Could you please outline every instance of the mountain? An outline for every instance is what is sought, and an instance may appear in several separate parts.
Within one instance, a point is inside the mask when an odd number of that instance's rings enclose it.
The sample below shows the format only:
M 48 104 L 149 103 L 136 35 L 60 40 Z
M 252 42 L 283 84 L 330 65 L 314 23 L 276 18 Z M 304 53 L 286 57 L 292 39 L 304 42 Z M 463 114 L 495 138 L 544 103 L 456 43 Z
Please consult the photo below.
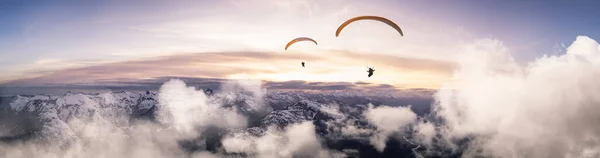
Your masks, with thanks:
M 409 106 L 419 116 L 425 116 L 430 112 L 431 97 L 375 95 L 366 96 L 356 93 L 314 93 L 298 91 L 288 92 L 269 92 L 262 96 L 246 93 L 220 92 L 205 88 L 204 92 L 207 97 L 207 102 L 218 104 L 223 108 L 231 108 L 248 118 L 246 130 L 240 131 L 257 135 L 264 134 L 267 128 L 273 126 L 280 128 L 305 121 L 312 121 L 315 126 L 315 131 L 319 137 L 323 139 L 328 148 L 354 154 L 361 157 L 402 156 L 414 156 L 411 149 L 416 147 L 402 139 L 389 139 L 387 148 L 382 154 L 370 146 L 366 137 L 350 136 L 343 134 L 342 127 L 350 124 L 354 127 L 373 130 L 376 128 L 367 122 L 362 114 L 368 108 L 368 104 L 379 106 Z M 74 93 L 69 92 L 61 95 L 23 95 L 0 98 L 0 143 L 11 143 L 23 140 L 34 141 L 41 143 L 54 143 L 65 147 L 78 140 L 78 136 L 69 124 L 72 118 L 93 120 L 113 125 L 122 128 L 130 128 L 137 121 L 147 121 L 161 124 L 157 119 L 159 109 L 163 107 L 159 103 L 160 98 L 158 92 L 131 92 L 124 91 L 94 94 Z M 179 141 L 180 146 L 190 152 L 205 150 L 213 152 L 220 152 L 221 138 L 236 131 L 216 127 L 205 129 L 202 137 Z

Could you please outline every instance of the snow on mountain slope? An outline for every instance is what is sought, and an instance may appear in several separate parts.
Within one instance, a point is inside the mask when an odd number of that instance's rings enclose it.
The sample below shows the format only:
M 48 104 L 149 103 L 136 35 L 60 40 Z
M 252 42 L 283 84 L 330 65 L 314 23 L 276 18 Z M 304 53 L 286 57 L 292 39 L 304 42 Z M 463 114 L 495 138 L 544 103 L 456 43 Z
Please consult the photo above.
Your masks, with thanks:
M 216 93 L 210 97 L 208 101 L 220 104 L 226 107 L 235 107 L 247 112 L 256 112 L 261 110 L 262 104 L 268 104 L 272 115 L 278 115 L 283 116 L 284 113 L 295 114 L 295 116 L 284 116 L 297 119 L 310 119 L 316 116 L 317 112 L 327 118 L 343 118 L 347 114 L 354 115 L 365 109 L 365 105 L 372 102 L 387 103 L 392 106 L 404 106 L 403 102 L 418 102 L 399 97 L 366 97 L 354 95 L 337 93 L 327 94 L 321 94 L 298 92 L 278 92 L 268 93 L 264 99 L 264 103 L 247 94 L 230 92 L 228 93 Z M 111 93 L 92 94 L 74 93 L 68 93 L 61 95 L 47 96 L 49 95 L 17 96 L 13 97 L 9 104 L 12 110 L 19 111 L 25 110 L 29 111 L 33 111 L 45 109 L 56 109 L 57 118 L 63 121 L 67 121 L 71 117 L 91 117 L 97 113 L 103 117 L 114 117 L 121 114 L 134 115 L 152 115 L 152 109 L 158 107 L 157 92 L 113 92 Z M 275 118 L 276 117 L 267 115 L 267 117 Z M 428 106 L 426 105 L 416 105 L 419 106 Z
M 234 108 L 236 112 L 248 118 L 248 128 L 244 131 L 230 131 L 234 133 L 250 133 L 260 137 L 271 126 L 283 127 L 308 121 L 314 123 L 317 134 L 328 139 L 335 140 L 351 138 L 363 139 L 356 136 L 369 136 L 374 126 L 369 125 L 361 114 L 368 109 L 367 104 L 372 103 L 376 105 L 384 104 L 392 106 L 405 106 L 410 104 L 412 108 L 420 108 L 428 110 L 429 98 L 409 98 L 401 96 L 362 96 L 352 93 L 340 93 L 276 92 L 270 92 L 263 96 L 250 93 L 236 92 L 217 92 L 210 90 L 204 90 L 207 97 L 206 102 L 226 108 Z M 69 93 L 58 95 L 41 95 L 5 97 L 3 102 L 8 104 L 4 107 L 16 112 L 31 112 L 39 123 L 35 125 L 34 137 L 40 140 L 54 142 L 59 139 L 63 145 L 79 140 L 81 127 L 73 125 L 73 120 L 89 119 L 123 129 L 133 128 L 135 120 L 146 120 L 160 124 L 156 118 L 158 110 L 162 108 L 159 102 L 159 94 L 155 92 L 127 92 L 123 91 L 97 94 Z M 24 135 L 28 132 L 18 132 L 11 135 Z

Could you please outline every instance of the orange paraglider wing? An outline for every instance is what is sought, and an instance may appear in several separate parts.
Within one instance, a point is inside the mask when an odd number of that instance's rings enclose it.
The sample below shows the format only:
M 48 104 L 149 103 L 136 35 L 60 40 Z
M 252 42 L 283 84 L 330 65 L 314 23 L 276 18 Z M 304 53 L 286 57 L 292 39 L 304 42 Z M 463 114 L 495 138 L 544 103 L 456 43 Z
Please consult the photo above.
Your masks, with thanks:
M 317 42 L 314 40 L 310 38 L 306 37 L 299 37 L 294 39 L 290 41 L 289 41 L 285 47 L 285 51 L 286 49 L 287 51 L 288 47 L 297 42 L 304 41 L 311 41 L 317 45 Z
M 336 37 L 338 37 L 342 30 L 348 25 L 353 22 L 363 20 L 374 20 L 379 21 L 385 23 L 390 26 L 394 28 L 397 32 L 399 32 L 402 37 L 403 35 L 403 33 L 400 27 L 396 24 L 390 20 L 382 17 L 376 16 L 359 16 L 350 19 L 346 21 L 339 26 L 336 31 Z

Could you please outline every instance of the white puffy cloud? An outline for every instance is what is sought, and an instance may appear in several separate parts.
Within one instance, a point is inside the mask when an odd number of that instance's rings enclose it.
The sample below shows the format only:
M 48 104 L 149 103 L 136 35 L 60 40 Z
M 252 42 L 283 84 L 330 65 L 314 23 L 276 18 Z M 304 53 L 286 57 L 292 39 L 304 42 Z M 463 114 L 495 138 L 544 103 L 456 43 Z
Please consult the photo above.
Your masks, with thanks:
M 231 108 L 222 108 L 220 104 L 213 104 L 212 102 L 208 102 L 205 93 L 201 90 L 197 90 L 192 86 L 188 88 L 182 80 L 170 80 L 163 85 L 160 89 L 159 97 L 159 101 L 162 106 L 161 114 L 167 114 L 162 117 L 164 122 L 168 122 L 174 126 L 181 134 L 188 136 L 194 136 L 197 128 L 212 125 L 225 128 L 242 128 L 246 126 L 246 117 L 237 113 L 235 109 Z
M 461 47 L 460 68 L 454 75 L 457 80 L 446 84 L 435 96 L 436 100 L 435 111 L 445 121 L 440 132 L 447 141 L 474 136 L 464 156 L 470 157 L 476 155 L 500 157 L 597 157 L 600 146 L 600 84 L 597 80 L 600 75 L 600 50 L 597 42 L 585 36 L 580 36 L 567 50 L 566 54 L 558 56 L 545 56 L 535 60 L 523 67 L 518 66 L 501 42 L 493 40 L 483 40 Z
M 382 152 L 385 148 L 388 137 L 397 132 L 402 131 L 402 128 L 407 126 L 415 121 L 417 117 L 415 113 L 410 110 L 410 106 L 406 107 L 394 107 L 384 106 L 374 107 L 371 103 L 368 110 L 363 113 L 363 114 L 370 123 L 375 125 L 378 131 L 370 138 L 370 142 L 378 151 Z
M 315 132 L 315 127 L 309 120 L 301 123 L 290 125 L 284 130 L 279 130 L 274 127 L 270 127 L 265 133 L 265 135 L 258 137 L 250 135 L 246 133 L 239 133 L 226 137 L 222 140 L 224 149 L 228 152 L 235 153 L 244 153 L 252 155 L 256 157 L 295 157 L 299 156 L 304 157 L 331 157 L 335 155 L 342 156 L 338 153 L 331 152 L 323 148 Z
M 430 146 L 432 145 L 432 139 L 435 137 L 436 133 L 434 124 L 433 124 L 430 122 L 419 122 L 419 123 L 415 125 L 415 134 L 417 141 L 425 145 Z

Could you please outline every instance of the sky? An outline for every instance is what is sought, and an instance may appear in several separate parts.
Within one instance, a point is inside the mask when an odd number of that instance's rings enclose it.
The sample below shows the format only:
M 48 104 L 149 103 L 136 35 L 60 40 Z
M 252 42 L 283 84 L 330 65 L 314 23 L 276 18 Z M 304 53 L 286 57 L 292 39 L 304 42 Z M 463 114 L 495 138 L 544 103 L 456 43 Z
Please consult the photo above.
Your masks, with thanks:
M 439 88 L 444 81 L 450 80 L 457 58 L 456 48 L 463 43 L 485 38 L 496 39 L 503 42 L 518 63 L 525 64 L 546 54 L 564 54 L 565 45 L 569 45 L 579 35 L 586 35 L 593 39 L 600 37 L 600 32 L 596 29 L 600 22 L 595 16 L 600 13 L 599 2 L 590 0 L 558 1 L 519 1 L 463 0 L 453 1 L 433 0 L 429 1 L 377 0 L 368 1 L 344 0 L 199 0 L 192 1 L 134 0 L 119 1 L 115 0 L 91 1 L 59 0 L 2 0 L 0 4 L 0 60 L 0 83 L 24 85 L 90 83 L 109 80 L 128 79 L 146 79 L 169 76 L 235 79 L 255 79 L 273 81 L 299 80 L 317 82 L 365 82 L 392 85 L 405 88 Z M 390 27 L 382 23 L 361 21 L 347 26 L 338 38 L 334 35 L 336 27 L 346 20 L 359 15 L 373 15 L 385 17 L 395 22 L 402 28 L 405 35 L 401 36 Z M 295 44 L 286 51 L 282 48 L 291 39 L 302 36 L 314 38 L 320 44 L 316 45 L 309 42 Z M 366 75 L 366 66 L 376 67 L 375 75 L 369 79 Z M 308 64 L 306 68 L 299 67 L 302 60 Z

